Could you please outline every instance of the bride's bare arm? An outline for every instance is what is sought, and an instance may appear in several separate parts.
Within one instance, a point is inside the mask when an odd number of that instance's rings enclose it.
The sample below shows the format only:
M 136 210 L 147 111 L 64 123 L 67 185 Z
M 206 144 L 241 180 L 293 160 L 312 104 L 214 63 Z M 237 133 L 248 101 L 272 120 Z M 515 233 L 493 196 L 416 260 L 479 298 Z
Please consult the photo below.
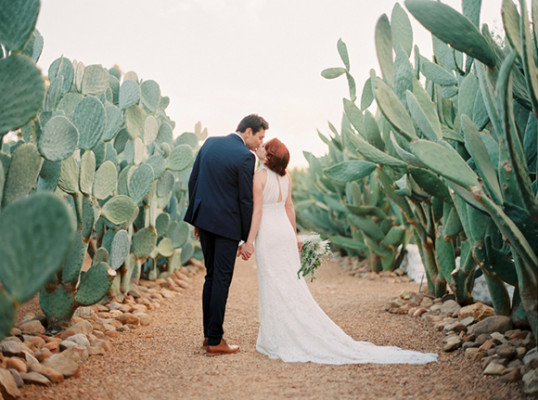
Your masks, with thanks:
M 288 172 L 287 176 L 290 184 L 289 187 L 288 195 L 285 203 L 285 207 L 287 215 L 294 230 L 294 232 L 297 232 L 296 225 L 296 216 L 294 206 L 292 200 L 292 182 L 290 174 Z M 298 247 L 300 251 L 302 248 L 302 241 L 297 237 Z
M 246 243 L 244 245 L 244 250 L 249 251 L 248 258 L 253 253 L 254 249 L 254 241 L 258 231 L 263 211 L 263 191 L 265 184 L 267 180 L 267 171 L 263 169 L 262 169 L 254 174 L 253 189 L 253 212 L 250 230 Z

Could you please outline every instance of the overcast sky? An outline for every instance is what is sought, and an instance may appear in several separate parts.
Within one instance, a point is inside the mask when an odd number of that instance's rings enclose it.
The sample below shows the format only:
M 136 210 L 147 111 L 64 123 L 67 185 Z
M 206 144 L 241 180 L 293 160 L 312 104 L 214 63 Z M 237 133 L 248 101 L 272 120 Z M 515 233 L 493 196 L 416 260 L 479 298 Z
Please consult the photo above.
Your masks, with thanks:
M 211 136 L 233 132 L 241 118 L 250 113 L 258 113 L 268 120 L 270 128 L 266 135 L 267 139 L 278 137 L 291 149 L 291 166 L 307 166 L 302 154 L 304 149 L 320 156 L 328 150 L 318 137 L 317 128 L 328 135 L 328 120 L 339 126 L 342 112 L 342 98 L 348 96 L 346 79 L 326 80 L 319 74 L 324 68 L 342 65 L 335 45 L 340 37 L 347 44 L 353 73 L 359 92 L 372 67 L 379 72 L 374 43 L 374 31 L 377 20 L 385 12 L 389 17 L 396 1 L 382 0 L 366 1 L 350 0 L 42 0 L 37 26 L 44 38 L 44 51 L 38 63 L 45 73 L 52 61 L 61 56 L 88 64 L 100 64 L 107 68 L 117 64 L 124 72 L 135 71 L 141 79 L 158 81 L 163 95 L 171 97 L 167 113 L 176 123 L 175 135 L 192 130 L 197 120 L 207 127 Z M 483 0 L 481 20 L 497 31 L 501 30 L 500 0 Z M 432 55 L 430 34 L 410 16 L 413 25 L 415 42 L 423 55 Z M 443 1 L 460 11 L 461 0 Z

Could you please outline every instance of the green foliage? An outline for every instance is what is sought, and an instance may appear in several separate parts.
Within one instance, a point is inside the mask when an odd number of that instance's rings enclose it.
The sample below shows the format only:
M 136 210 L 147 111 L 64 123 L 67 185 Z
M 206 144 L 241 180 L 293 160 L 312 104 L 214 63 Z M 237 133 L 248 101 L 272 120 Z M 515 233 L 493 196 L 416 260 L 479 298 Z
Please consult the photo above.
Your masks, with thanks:
M 384 235 L 383 244 L 394 243 L 401 235 L 402 227 L 395 226 L 383 231 L 389 224 L 384 222 L 379 210 L 359 201 L 363 192 L 359 164 L 370 162 L 378 165 L 376 172 L 368 177 L 367 183 L 385 194 L 389 204 L 382 211 L 392 210 L 408 224 L 419 247 L 430 290 L 437 296 L 443 295 L 449 286 L 460 303 L 469 303 L 477 266 L 484 273 L 497 313 L 517 315 L 518 323 L 524 323 L 523 310 L 534 334 L 538 334 L 538 302 L 536 298 L 538 274 L 538 209 L 536 173 L 538 82 L 536 75 L 536 41 L 525 2 L 520 0 L 519 11 L 511 0 L 504 0 L 502 13 L 507 42 L 501 50 L 491 38 L 487 26 L 479 30 L 480 1 L 463 2 L 463 14 L 439 2 L 424 0 L 406 0 L 405 4 L 410 13 L 433 34 L 434 60 L 423 59 L 415 45 L 414 77 L 408 77 L 412 42 L 404 11 L 398 4 L 394 7 L 390 22 L 385 14 L 376 25 L 375 39 L 382 79 L 372 72 L 364 85 L 360 108 L 354 106 L 354 99 L 344 101 L 344 116 L 341 133 L 330 139 L 321 136 L 329 148 L 329 155 L 317 159 L 308 154 L 311 180 L 297 197 L 299 201 L 315 200 L 297 214 L 302 225 L 314 224 L 332 232 L 331 242 L 352 247 L 351 241 L 365 245 L 372 264 L 381 252 L 375 240 Z M 340 198 L 356 216 L 347 220 L 358 229 L 353 232 L 332 223 L 333 198 Z M 326 69 L 323 74 L 327 79 L 349 74 L 349 66 L 342 55 L 343 44 L 339 41 L 338 50 L 346 67 Z M 373 97 L 381 113 L 373 125 L 367 110 Z M 510 304 L 504 282 L 515 285 L 518 294 Z M 343 176 L 351 179 L 354 190 L 344 190 L 339 183 Z M 324 171 L 333 181 L 326 181 L 320 176 L 324 165 L 331 166 Z M 372 133 L 377 129 L 383 134 L 373 140 Z M 459 267 L 455 262 L 457 254 L 461 254 Z M 365 220 L 366 215 L 376 215 L 373 220 Z

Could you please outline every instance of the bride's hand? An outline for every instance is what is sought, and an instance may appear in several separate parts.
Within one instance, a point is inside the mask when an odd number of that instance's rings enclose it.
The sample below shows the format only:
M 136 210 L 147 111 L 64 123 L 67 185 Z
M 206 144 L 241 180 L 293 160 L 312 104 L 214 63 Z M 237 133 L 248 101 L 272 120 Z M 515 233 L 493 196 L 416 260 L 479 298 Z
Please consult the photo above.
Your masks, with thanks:
M 303 246 L 303 241 L 301 239 L 297 238 L 297 243 L 298 249 L 301 253 Z

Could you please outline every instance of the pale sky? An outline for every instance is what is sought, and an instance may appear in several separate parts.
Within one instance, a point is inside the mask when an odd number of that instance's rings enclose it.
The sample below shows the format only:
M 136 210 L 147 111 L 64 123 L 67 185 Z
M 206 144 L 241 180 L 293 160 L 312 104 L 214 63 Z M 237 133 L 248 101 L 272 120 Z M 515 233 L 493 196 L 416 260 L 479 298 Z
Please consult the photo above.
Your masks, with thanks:
M 279 137 L 291 151 L 290 167 L 302 167 L 308 165 L 301 153 L 305 150 L 321 156 L 328 150 L 318 137 L 317 129 L 329 135 L 328 120 L 339 128 L 342 112 L 342 97 L 348 97 L 347 79 L 326 80 L 319 75 L 324 68 L 342 66 L 336 45 L 339 38 L 346 42 L 350 58 L 351 72 L 357 83 L 358 97 L 371 68 L 379 71 L 375 49 L 374 34 L 376 22 L 384 12 L 389 16 L 396 1 L 382 0 L 366 1 L 350 0 L 43 0 L 37 26 L 44 38 L 44 50 L 38 63 L 45 75 L 51 62 L 61 56 L 88 64 L 100 64 L 107 68 L 117 64 L 124 72 L 135 71 L 141 79 L 158 81 L 162 94 L 171 98 L 167 113 L 176 123 L 175 135 L 194 130 L 194 124 L 199 121 L 208 129 L 210 136 L 223 135 L 234 131 L 241 118 L 250 113 L 257 113 L 266 118 L 270 126 L 265 138 Z M 481 20 L 497 31 L 501 31 L 501 0 L 483 0 Z M 431 56 L 431 35 L 408 13 L 413 26 L 414 40 L 423 55 Z M 461 11 L 461 1 L 449 0 L 444 2 Z

